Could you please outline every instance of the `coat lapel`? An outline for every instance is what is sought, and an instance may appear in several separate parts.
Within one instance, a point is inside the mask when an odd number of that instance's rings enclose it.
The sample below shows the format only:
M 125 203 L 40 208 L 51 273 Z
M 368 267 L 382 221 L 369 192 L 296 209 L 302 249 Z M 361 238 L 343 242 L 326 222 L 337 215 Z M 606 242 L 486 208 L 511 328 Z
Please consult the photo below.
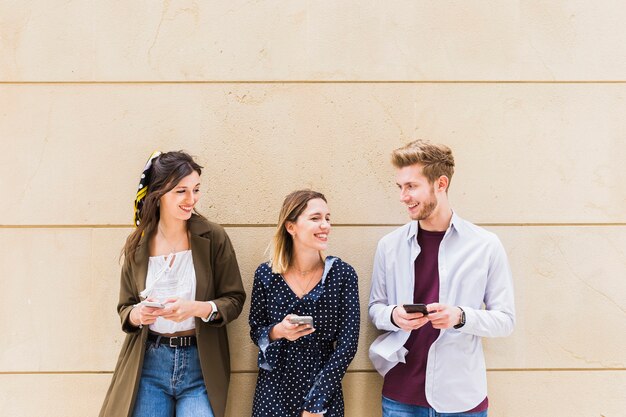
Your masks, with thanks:
M 148 263 L 149 253 L 149 248 L 148 239 L 142 239 L 139 246 L 137 248 L 135 255 L 135 264 L 136 272 L 133 274 L 138 292 L 137 296 L 145 289 L 147 274 Z
M 190 244 L 192 252 L 192 256 L 196 277 L 196 301 L 203 301 L 212 299 L 210 292 L 209 283 L 212 282 L 213 270 L 212 272 L 210 257 L 213 255 L 211 251 L 211 240 L 207 237 L 201 236 L 208 231 L 208 230 L 195 215 L 190 218 L 188 225 L 191 237 Z M 211 254 L 210 256 L 206 254 Z
M 206 254 L 210 253 L 210 240 L 206 238 L 192 234 L 191 239 L 192 256 L 196 277 L 196 301 L 204 301 L 210 299 L 208 294 L 209 290 L 208 285 L 210 276 L 212 276 L 210 261 Z

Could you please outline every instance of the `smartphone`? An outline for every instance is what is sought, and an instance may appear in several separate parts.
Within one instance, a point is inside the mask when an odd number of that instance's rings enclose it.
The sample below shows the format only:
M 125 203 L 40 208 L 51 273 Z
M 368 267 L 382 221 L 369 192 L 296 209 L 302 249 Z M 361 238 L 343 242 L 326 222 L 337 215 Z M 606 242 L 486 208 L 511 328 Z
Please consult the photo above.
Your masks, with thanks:
M 290 323 L 299 325 L 306 324 L 310 326 L 311 327 L 313 327 L 313 317 L 311 316 L 302 316 L 292 315 L 289 319 Z
M 142 301 L 141 304 L 148 307 L 158 308 L 160 309 L 165 307 L 165 305 L 161 303 L 152 301 Z
M 404 304 L 403 307 L 407 313 L 417 313 L 417 312 L 421 313 L 425 316 L 429 314 L 429 313 L 425 304 L 417 303 L 419 304 Z

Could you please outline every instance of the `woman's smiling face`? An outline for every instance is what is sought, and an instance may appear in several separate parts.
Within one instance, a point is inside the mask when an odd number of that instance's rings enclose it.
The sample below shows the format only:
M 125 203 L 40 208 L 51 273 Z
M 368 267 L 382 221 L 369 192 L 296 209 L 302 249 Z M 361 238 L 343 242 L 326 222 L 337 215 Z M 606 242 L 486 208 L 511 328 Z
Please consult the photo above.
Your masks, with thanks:
M 295 247 L 316 249 L 318 251 L 325 251 L 328 246 L 328 237 L 331 228 L 330 219 L 330 213 L 327 203 L 322 199 L 316 198 L 308 201 L 305 209 L 300 215 L 295 222 L 288 222 L 286 226 L 288 231 L 293 237 Z
M 160 198 L 160 215 L 162 219 L 169 219 L 188 220 L 191 216 L 194 208 L 200 196 L 200 175 L 195 170 L 191 174 L 183 178 L 175 187 Z

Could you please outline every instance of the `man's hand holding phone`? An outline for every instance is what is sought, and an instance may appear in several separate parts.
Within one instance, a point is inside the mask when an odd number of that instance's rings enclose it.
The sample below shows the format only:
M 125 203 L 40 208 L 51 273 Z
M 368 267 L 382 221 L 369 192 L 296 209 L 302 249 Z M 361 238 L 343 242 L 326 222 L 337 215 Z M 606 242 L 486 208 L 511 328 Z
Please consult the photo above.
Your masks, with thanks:
M 431 312 L 429 317 L 432 324 L 433 328 L 438 329 L 448 329 L 459 323 L 461 315 L 461 311 L 459 307 L 446 305 L 437 303 L 433 303 L 428 305 L 428 307 Z
M 405 331 L 409 331 L 415 330 L 421 327 L 426 324 L 429 320 L 423 311 L 418 311 L 409 307 L 415 305 L 410 305 L 399 305 L 394 308 L 392 314 L 392 318 L 397 327 Z M 409 313 L 405 308 L 405 306 L 410 310 L 416 312 Z

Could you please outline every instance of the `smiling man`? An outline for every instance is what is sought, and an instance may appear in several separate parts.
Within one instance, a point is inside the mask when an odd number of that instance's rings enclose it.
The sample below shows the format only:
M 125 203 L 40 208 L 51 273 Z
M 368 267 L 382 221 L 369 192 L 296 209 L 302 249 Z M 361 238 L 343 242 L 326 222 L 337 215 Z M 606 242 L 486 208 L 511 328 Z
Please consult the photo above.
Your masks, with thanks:
M 392 162 L 396 170 L 396 180 L 402 204 L 406 206 L 411 222 L 384 236 L 379 242 L 375 256 L 369 305 L 369 315 L 376 327 L 384 332 L 370 346 L 370 358 L 378 372 L 384 376 L 382 407 L 384 417 L 487 416 L 488 406 L 486 374 L 481 338 L 507 336 L 512 332 L 515 321 L 513 284 L 506 254 L 496 235 L 460 218 L 451 208 L 448 198 L 448 191 L 454 170 L 454 158 L 449 147 L 418 140 L 392 152 Z M 417 311 L 421 307 L 408 304 L 426 304 L 426 314 Z

